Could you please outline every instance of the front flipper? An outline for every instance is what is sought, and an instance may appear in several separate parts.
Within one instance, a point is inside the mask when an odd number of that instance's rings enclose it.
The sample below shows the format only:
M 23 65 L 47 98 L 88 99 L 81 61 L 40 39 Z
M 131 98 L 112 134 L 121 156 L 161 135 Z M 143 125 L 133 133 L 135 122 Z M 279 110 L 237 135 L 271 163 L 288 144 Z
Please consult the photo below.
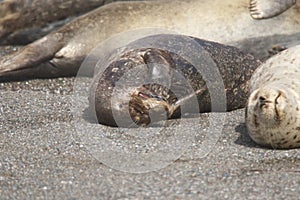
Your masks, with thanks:
M 278 15 L 282 13 L 291 7 L 296 3 L 296 0 L 250 0 L 249 10 L 250 12 L 251 17 L 255 19 L 265 19 L 273 17 Z
M 59 75 L 64 75 L 59 68 L 57 68 L 56 64 L 51 61 L 54 57 L 57 52 L 62 48 L 64 44 L 63 39 L 63 35 L 58 33 L 49 35 L 37 41 L 22 48 L 21 50 L 11 54 L 4 56 L 0 58 L 0 80 L 10 80 L 32 78 L 37 78 L 56 77 Z

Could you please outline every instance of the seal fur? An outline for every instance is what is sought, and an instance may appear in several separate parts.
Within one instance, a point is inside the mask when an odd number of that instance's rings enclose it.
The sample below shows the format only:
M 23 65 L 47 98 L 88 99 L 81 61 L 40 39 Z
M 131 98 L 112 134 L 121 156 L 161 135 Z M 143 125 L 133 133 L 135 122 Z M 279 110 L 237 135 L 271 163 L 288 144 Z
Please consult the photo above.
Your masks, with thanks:
M 293 148 L 300 147 L 300 67 L 300 61 L 299 56 L 300 50 L 300 46 L 296 46 L 281 52 L 268 60 L 257 69 L 253 75 L 250 82 L 250 90 L 251 94 L 248 101 L 246 116 L 246 122 L 249 134 L 252 139 L 259 144 L 274 148 Z
M 131 117 L 136 124 L 144 126 L 148 125 L 151 121 L 148 111 L 152 110 L 157 117 L 156 119 L 161 119 L 160 114 L 167 114 L 167 118 L 172 118 L 180 116 L 180 104 L 184 103 L 188 104 L 189 96 L 194 94 L 197 96 L 200 112 L 207 112 L 211 111 L 211 98 L 203 75 L 198 72 L 196 68 L 179 55 L 164 50 L 148 48 L 146 49 L 137 49 L 124 53 L 116 60 L 110 63 L 100 77 L 95 76 L 90 96 L 90 100 L 91 110 L 95 110 L 97 117 L 99 123 L 114 126 L 130 126 L 133 121 L 126 118 L 129 109 Z M 255 69 L 259 66 L 260 62 L 252 56 L 244 53 L 233 47 L 195 38 L 192 38 L 207 52 L 206 56 L 210 57 L 214 62 L 221 75 L 222 81 L 224 82 L 228 111 L 244 107 L 246 103 L 248 94 L 248 82 Z M 152 63 L 166 64 L 167 70 L 162 71 L 158 69 L 163 75 L 169 72 L 168 68 L 180 70 L 193 88 L 193 93 L 186 88 L 172 88 L 168 89 L 159 85 L 153 84 L 148 84 L 138 87 L 129 88 L 127 85 L 118 92 L 118 100 L 113 104 L 112 97 L 117 82 L 126 74 L 134 81 L 140 77 L 135 74 L 138 67 L 151 68 Z M 174 35 L 160 35 L 150 36 L 151 40 L 158 40 L 167 39 L 171 42 L 177 42 L 171 39 Z M 172 92 L 178 90 L 183 93 L 182 97 L 188 97 L 184 100 L 178 99 Z M 124 119 L 124 123 L 116 123 L 115 118 Z M 129 108 L 127 107 L 128 101 L 126 97 L 128 94 L 132 97 L 129 101 Z M 197 109 L 191 107 L 189 111 L 192 113 Z M 225 111 L 220 108 L 214 111 Z M 178 87 L 183 84 L 177 83 Z M 210 65 L 207 67 L 214 67 Z

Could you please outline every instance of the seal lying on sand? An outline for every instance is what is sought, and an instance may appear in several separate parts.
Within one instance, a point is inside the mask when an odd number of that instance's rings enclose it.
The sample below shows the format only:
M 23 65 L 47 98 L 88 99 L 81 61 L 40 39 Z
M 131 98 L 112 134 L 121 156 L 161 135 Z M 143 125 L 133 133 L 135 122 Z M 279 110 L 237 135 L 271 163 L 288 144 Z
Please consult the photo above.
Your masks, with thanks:
M 68 17 L 84 13 L 104 4 L 105 0 L 5 0 L 0 3 L 0 40 L 9 34 L 20 29 L 41 25 Z
M 251 94 L 248 102 L 246 116 L 246 122 L 249 132 L 250 137 L 259 144 L 274 148 L 291 148 L 300 147 L 300 60 L 299 56 L 300 52 L 300 46 L 296 46 L 281 52 L 268 60 L 257 69 L 253 75 L 250 82 L 250 90 Z
M 197 37 L 226 44 L 254 37 L 270 37 L 276 34 L 290 34 L 299 33 L 300 25 L 298 22 L 299 11 L 295 9 L 286 16 L 280 16 L 280 18 L 273 18 L 267 21 L 254 21 L 249 15 L 247 11 L 247 3 L 240 0 L 221 1 L 217 0 L 203 1 L 185 0 L 187 1 L 158 1 L 136 2 L 121 2 L 108 4 L 97 9 L 72 21 L 56 31 L 51 33 L 37 41 L 26 46 L 21 51 L 11 55 L 0 58 L 0 76 L 29 78 L 46 77 L 54 77 L 70 75 L 75 75 L 82 61 L 89 52 L 100 43 L 112 36 L 125 31 L 130 30 L 148 27 L 156 27 L 171 30 L 178 33 Z
M 64 19 L 68 17 L 75 16 L 85 13 L 98 7 L 105 4 L 112 2 L 116 0 L 5 0 L 0 2 L 0 40 L 9 34 L 18 30 L 31 27 L 43 26 L 50 22 Z
M 296 4 L 296 0 L 250 0 L 250 3 L 249 8 L 251 16 L 255 19 L 264 19 L 273 17 L 278 15 L 282 13 L 291 7 Z
M 152 48 L 135 49 L 121 53 L 110 63 L 104 71 L 94 77 L 93 84 L 89 100 L 90 100 L 91 110 L 95 110 L 99 123 L 114 126 L 123 126 L 128 127 L 135 123 L 139 125 L 146 126 L 154 120 L 160 120 L 165 115 L 169 118 L 180 116 L 180 109 L 183 105 L 188 106 L 189 102 L 193 95 L 197 96 L 199 108 L 191 107 L 185 111 L 192 113 L 200 110 L 200 112 L 217 111 L 223 111 L 232 110 L 244 107 L 246 103 L 248 94 L 248 82 L 255 69 L 259 66 L 260 62 L 250 55 L 242 53 L 237 48 L 203 40 L 195 38 L 190 38 L 191 42 L 180 42 L 180 35 L 173 35 L 163 34 L 151 36 L 135 41 L 137 43 L 148 40 L 149 44 L 158 43 L 163 43 L 162 47 L 169 45 L 173 45 L 172 52 L 164 50 Z M 199 57 L 194 65 L 200 65 L 200 70 L 180 55 L 173 53 L 176 49 L 193 54 L 192 57 Z M 221 94 L 226 92 L 226 102 L 224 110 L 218 105 L 212 105 L 212 97 L 222 102 Z M 201 47 L 196 51 L 190 47 L 195 43 Z M 159 84 L 155 82 L 159 79 L 162 82 L 167 84 Z M 179 78 L 177 71 L 182 74 L 184 78 Z M 149 79 L 143 85 L 139 81 Z M 128 81 L 121 81 L 125 76 L 128 77 Z M 116 90 L 118 83 L 121 88 Z M 145 71 L 146 77 L 140 70 Z M 154 118 L 150 117 L 152 111 Z M 130 114 L 128 120 L 128 109 Z M 220 77 L 216 76 L 220 72 Z M 189 84 L 184 84 L 185 80 Z M 172 81 L 168 86 L 169 80 Z M 115 97 L 115 101 L 111 100 Z
M 6 0 L 2 1 L 0 0 L 0 44 L 10 44 L 23 45 L 33 41 L 43 36 L 60 27 L 73 18 L 108 3 L 114 2 L 115 0 Z M 125 1 L 123 0 L 116 0 L 119 1 Z

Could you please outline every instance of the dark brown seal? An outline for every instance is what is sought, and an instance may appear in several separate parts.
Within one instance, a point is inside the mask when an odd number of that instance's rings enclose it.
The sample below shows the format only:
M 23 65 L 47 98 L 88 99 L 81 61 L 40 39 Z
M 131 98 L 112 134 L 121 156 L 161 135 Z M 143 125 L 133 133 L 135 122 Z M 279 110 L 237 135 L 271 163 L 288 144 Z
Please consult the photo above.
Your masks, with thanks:
M 184 58 L 174 52 L 158 49 L 148 48 L 131 50 L 124 53 L 114 61 L 110 63 L 104 72 L 95 76 L 90 96 L 90 101 L 91 109 L 95 111 L 99 123 L 114 126 L 131 126 L 134 124 L 145 126 L 152 122 L 153 118 L 156 121 L 164 118 L 173 118 L 182 115 L 180 108 L 183 104 L 188 105 L 190 97 L 196 94 L 199 108 L 192 107 L 185 110 L 192 113 L 196 111 L 205 112 L 212 111 L 228 111 L 244 107 L 246 103 L 248 95 L 248 82 L 254 70 L 259 66 L 260 62 L 250 55 L 242 52 L 237 48 L 195 38 L 191 39 L 199 44 L 205 53 L 201 52 L 197 55 L 205 56 L 199 60 L 200 71 Z M 217 95 L 216 98 L 222 101 L 220 92 L 213 92 L 214 89 L 220 89 L 219 81 L 223 82 L 224 88 L 220 91 L 226 94 L 226 108 L 224 110 L 216 104 L 213 109 L 211 100 L 213 95 Z M 156 35 L 141 39 L 153 41 L 165 40 L 169 43 L 176 43 L 176 36 L 172 35 Z M 214 75 L 209 71 L 215 66 L 221 76 L 220 80 L 216 80 Z M 137 82 L 144 78 L 151 80 L 142 85 L 132 83 Z M 182 74 L 185 78 L 175 78 L 174 70 Z M 149 76 L 143 76 L 142 73 L 138 73 L 141 69 L 145 69 Z M 191 90 L 182 83 L 184 79 L 191 85 Z M 159 79 L 168 86 L 151 82 Z M 206 58 L 212 59 L 215 65 L 205 62 Z M 126 86 L 122 80 L 125 75 L 128 81 Z M 189 44 L 178 44 L 184 47 L 189 48 Z M 114 90 L 117 86 L 121 88 L 120 90 Z M 128 119 L 128 111 L 132 119 Z

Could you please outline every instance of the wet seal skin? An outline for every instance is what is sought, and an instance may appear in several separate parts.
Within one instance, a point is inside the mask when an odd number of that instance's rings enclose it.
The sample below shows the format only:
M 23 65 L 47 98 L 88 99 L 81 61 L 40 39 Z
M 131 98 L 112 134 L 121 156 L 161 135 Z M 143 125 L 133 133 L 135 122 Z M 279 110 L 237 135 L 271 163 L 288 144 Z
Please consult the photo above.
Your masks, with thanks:
M 102 74 L 94 77 L 89 99 L 92 112 L 94 109 L 99 123 L 111 126 L 123 126 L 127 127 L 136 124 L 142 126 L 146 126 L 152 122 L 151 120 L 159 120 L 166 116 L 165 118 L 175 118 L 186 113 L 180 113 L 180 108 L 183 104 L 188 105 L 190 97 L 195 94 L 199 105 L 199 110 L 191 107 L 188 111 L 192 113 L 196 110 L 203 112 L 207 112 L 211 111 L 211 98 L 204 75 L 199 73 L 196 68 L 180 56 L 174 53 L 159 49 L 147 48 L 143 49 L 135 49 L 124 53 L 116 60 L 111 62 Z M 246 54 L 237 49 L 237 48 L 191 37 L 196 42 L 206 51 L 205 56 L 212 59 L 221 75 L 225 87 L 227 111 L 245 107 L 248 95 L 248 83 L 253 72 L 262 63 L 249 54 Z M 165 87 L 159 84 L 149 82 L 148 84 L 132 87 L 126 86 L 114 94 L 114 90 L 117 84 L 125 74 L 134 82 L 139 76 L 137 72 L 142 68 L 150 74 L 152 80 L 156 80 L 155 76 L 163 74 L 163 77 L 172 77 L 176 75 L 170 74 L 173 69 L 179 71 L 189 83 L 192 89 L 182 88 L 181 79 L 174 79 L 170 88 Z M 152 40 L 160 40 L 173 37 L 172 35 L 162 34 L 160 35 L 150 36 Z M 210 65 L 208 66 L 204 63 L 197 63 L 209 71 Z M 112 99 L 117 93 L 118 97 L 113 103 Z M 120 122 L 116 123 L 115 118 L 125 120 Z M 128 111 L 132 120 L 127 120 Z M 174 95 L 180 93 L 181 99 Z M 213 111 L 225 111 L 217 108 Z M 150 118 L 150 112 L 156 117 Z M 219 81 L 213 79 L 213 83 Z M 176 40 L 169 41 L 176 43 Z
M 300 147 L 300 66 L 300 61 L 299 57 L 300 51 L 300 47 L 299 45 L 281 52 L 269 59 L 258 68 L 253 75 L 250 82 L 250 90 L 251 94 L 248 101 L 246 116 L 246 122 L 249 134 L 252 139 L 259 144 L 267 147 L 284 149 Z

